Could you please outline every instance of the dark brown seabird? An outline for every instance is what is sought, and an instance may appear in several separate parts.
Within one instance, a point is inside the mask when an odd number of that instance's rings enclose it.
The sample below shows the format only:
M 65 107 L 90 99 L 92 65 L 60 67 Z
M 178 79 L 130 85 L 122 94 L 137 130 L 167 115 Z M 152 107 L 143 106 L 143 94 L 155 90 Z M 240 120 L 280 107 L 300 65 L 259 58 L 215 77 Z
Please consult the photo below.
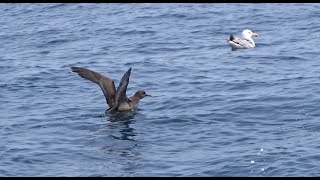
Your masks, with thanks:
M 129 83 L 129 77 L 131 73 L 131 68 L 124 74 L 121 80 L 117 89 L 115 89 L 114 81 L 108 77 L 103 75 L 99 73 L 85 68 L 77 67 L 71 67 L 72 71 L 78 73 L 81 77 L 91 81 L 99 85 L 106 99 L 106 101 L 109 107 L 106 111 L 105 113 L 110 113 L 112 114 L 117 112 L 130 111 L 135 110 L 138 105 L 139 101 L 145 97 L 150 95 L 146 94 L 145 91 L 140 90 L 136 92 L 133 96 L 128 98 L 126 94 L 127 87 Z

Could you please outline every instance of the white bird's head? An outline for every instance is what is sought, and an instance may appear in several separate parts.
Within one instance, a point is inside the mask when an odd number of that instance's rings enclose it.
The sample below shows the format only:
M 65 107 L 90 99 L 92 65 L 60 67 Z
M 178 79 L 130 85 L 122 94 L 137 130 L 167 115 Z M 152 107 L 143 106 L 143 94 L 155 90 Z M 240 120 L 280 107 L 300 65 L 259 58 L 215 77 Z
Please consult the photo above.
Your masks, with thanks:
M 246 29 L 242 32 L 242 36 L 245 38 L 251 38 L 253 36 L 258 36 L 258 34 L 251 31 L 252 30 Z

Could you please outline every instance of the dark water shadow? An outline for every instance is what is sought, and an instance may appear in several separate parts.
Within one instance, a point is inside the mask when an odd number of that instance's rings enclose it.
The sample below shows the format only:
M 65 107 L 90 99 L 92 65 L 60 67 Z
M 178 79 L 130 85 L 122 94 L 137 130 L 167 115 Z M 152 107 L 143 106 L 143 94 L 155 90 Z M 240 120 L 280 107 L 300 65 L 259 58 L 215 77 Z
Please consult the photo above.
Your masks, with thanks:
M 235 51 L 239 52 L 244 51 L 253 51 L 253 49 L 258 49 L 256 47 L 254 48 L 231 48 L 231 51 Z
M 109 117 L 109 121 L 114 122 L 119 122 L 126 121 L 134 119 L 134 118 L 137 113 L 137 111 L 131 111 L 127 112 L 119 112 L 115 114 L 107 114 L 104 116 Z

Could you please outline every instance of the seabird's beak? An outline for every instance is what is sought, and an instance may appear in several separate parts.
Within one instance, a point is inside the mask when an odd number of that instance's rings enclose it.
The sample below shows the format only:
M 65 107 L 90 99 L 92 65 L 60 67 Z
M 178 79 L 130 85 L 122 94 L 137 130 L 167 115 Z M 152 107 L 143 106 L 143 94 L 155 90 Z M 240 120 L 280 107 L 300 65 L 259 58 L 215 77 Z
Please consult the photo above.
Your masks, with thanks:
M 147 94 L 144 96 L 148 96 L 153 97 L 151 95 Z
M 252 33 L 252 36 L 258 36 L 258 33 Z

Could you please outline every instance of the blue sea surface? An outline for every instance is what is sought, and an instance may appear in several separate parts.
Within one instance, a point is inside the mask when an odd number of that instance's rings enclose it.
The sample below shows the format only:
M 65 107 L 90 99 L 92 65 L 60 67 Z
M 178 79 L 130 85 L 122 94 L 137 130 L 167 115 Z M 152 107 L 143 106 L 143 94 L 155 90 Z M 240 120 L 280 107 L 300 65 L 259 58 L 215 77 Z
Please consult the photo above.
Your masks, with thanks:
M 31 4 L 0 4 L 0 45 L 0 176 L 320 176 L 320 61 L 319 57 L 320 19 L 320 4 L 280 4 L 276 3 L 260 4 L 189 3 L 175 4 Z M 98 85 L 82 78 L 70 70 L 72 66 L 86 67 L 112 78 L 117 86 L 123 74 L 132 67 L 127 93 L 129 97 L 141 89 L 152 95 L 141 100 L 137 111 L 119 116 L 104 115 L 107 105 L 103 94 Z M 254 37 L 256 48 L 232 51 L 226 42 L 230 34 L 238 36 L 247 28 L 258 33 L 259 37 Z

